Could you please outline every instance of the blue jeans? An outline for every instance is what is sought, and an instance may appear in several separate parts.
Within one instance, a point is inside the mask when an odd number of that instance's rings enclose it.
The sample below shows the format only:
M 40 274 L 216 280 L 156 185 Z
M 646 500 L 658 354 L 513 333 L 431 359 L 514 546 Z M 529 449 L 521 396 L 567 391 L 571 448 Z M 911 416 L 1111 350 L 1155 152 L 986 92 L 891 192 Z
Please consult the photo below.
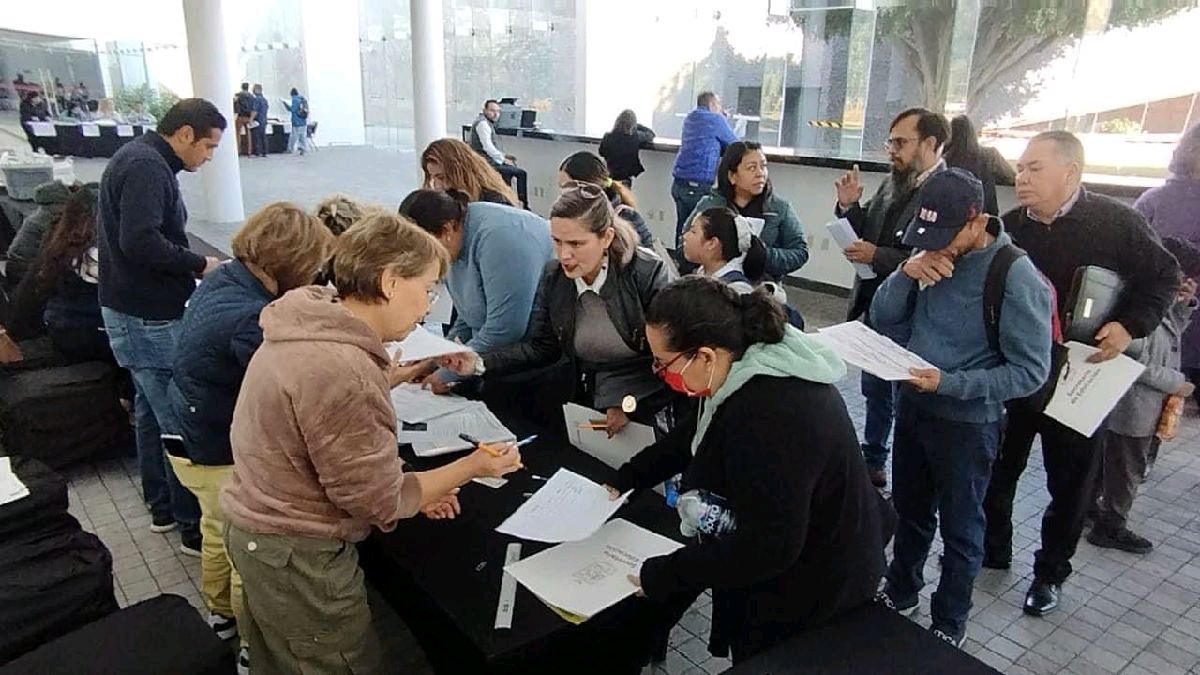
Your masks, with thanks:
M 308 147 L 307 132 L 307 125 L 300 126 L 292 126 L 288 142 L 288 153 L 293 153 L 299 146 L 299 154 L 304 155 Z
M 949 421 L 921 410 L 905 395 L 898 399 L 893 464 L 893 498 L 898 517 L 893 559 L 887 572 L 886 592 L 897 604 L 904 605 L 915 600 L 924 584 L 923 569 L 936 529 L 940 526 L 945 549 L 939 582 L 931 602 L 932 626 L 954 636 L 963 636 L 971 601 L 973 584 L 982 564 L 985 523 L 983 504 L 999 442 L 1001 422 L 978 424 Z
M 676 247 L 680 245 L 682 235 L 688 223 L 688 219 L 698 204 L 709 192 L 711 186 L 704 183 L 674 178 L 671 189 L 671 196 L 675 203 L 677 214 Z
M 865 399 L 866 409 L 862 448 L 862 452 L 868 468 L 881 470 L 885 467 L 889 451 L 889 440 L 892 430 L 894 409 L 895 387 L 893 383 L 863 372 L 861 376 L 861 391 Z
M 154 515 L 160 518 L 170 516 L 175 520 L 185 541 L 199 535 L 199 505 L 194 495 L 179 482 L 166 458 L 161 439 L 161 434 L 178 434 L 179 426 L 167 392 L 172 375 L 172 367 L 180 322 L 146 320 L 103 307 L 101 311 L 112 350 L 118 364 L 132 373 L 135 389 L 136 441 L 144 498 Z

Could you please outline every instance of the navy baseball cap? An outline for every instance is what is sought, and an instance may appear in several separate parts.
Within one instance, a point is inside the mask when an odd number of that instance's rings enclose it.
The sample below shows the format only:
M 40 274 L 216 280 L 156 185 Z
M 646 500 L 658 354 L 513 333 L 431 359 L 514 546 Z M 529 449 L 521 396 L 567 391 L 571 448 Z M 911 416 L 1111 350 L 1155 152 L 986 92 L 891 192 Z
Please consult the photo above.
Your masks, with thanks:
M 983 185 L 971 172 L 958 168 L 949 168 L 931 174 L 923 183 L 916 198 L 917 209 L 903 236 L 903 244 L 921 250 L 939 250 L 948 246 L 963 227 L 983 210 Z

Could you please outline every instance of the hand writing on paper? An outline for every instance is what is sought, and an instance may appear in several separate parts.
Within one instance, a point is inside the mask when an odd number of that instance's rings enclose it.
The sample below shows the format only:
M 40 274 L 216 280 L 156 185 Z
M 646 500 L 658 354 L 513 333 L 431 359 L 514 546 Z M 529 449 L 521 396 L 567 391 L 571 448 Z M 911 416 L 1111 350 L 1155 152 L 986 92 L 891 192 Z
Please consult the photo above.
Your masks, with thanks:
M 606 418 L 606 422 L 608 437 L 611 438 L 618 434 L 629 422 L 629 418 L 620 407 L 611 407 L 607 409 Z
M 844 252 L 845 257 L 850 261 L 859 263 L 870 264 L 873 262 L 877 248 L 875 244 L 859 239 L 846 248 Z
M 421 508 L 421 512 L 428 518 L 433 520 L 446 519 L 452 519 L 461 513 L 461 506 L 457 497 L 459 489 L 455 488 L 448 493 L 432 501 Z
M 474 451 L 469 457 L 475 464 L 474 476 L 486 476 L 498 478 L 522 468 L 520 451 L 514 443 L 504 444 L 487 444 Z
M 936 368 L 913 368 L 908 371 L 912 377 L 908 382 L 919 391 L 923 393 L 935 393 L 940 383 L 941 375 L 940 370 Z
M 933 251 L 920 251 L 904 262 L 901 268 L 905 274 L 912 279 L 930 286 L 952 276 L 954 269 L 954 264 L 951 258 L 939 252 Z
M 1095 336 L 1096 347 L 1100 350 L 1087 358 L 1089 363 L 1099 363 L 1113 359 L 1125 351 L 1132 341 L 1132 337 L 1121 323 L 1113 321 L 1105 324 Z
M 635 593 L 638 597 L 646 597 L 645 593 L 640 581 L 640 577 L 637 575 L 627 575 L 627 578 L 637 589 Z
M 837 199 L 840 206 L 845 210 L 861 199 L 863 192 L 863 188 L 860 178 L 859 168 L 856 163 L 851 170 L 847 172 L 834 183 L 837 194 Z

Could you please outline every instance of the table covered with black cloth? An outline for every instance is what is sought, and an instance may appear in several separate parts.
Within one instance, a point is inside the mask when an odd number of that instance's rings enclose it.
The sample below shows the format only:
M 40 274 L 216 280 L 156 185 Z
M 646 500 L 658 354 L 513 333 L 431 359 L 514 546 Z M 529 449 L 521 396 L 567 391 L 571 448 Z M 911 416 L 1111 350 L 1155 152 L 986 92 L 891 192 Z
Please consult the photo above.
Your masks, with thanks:
M 827 675 L 857 673 L 887 673 L 897 675 L 994 675 L 999 672 L 963 651 L 936 637 L 928 630 L 895 612 L 878 604 L 848 613 L 821 626 L 802 632 L 785 643 L 749 659 L 726 672 L 732 675 Z
M 150 127 L 142 125 L 130 125 L 133 130 L 133 136 L 119 136 L 116 124 L 95 124 L 99 131 L 99 136 L 84 136 L 82 125 L 76 124 L 59 124 L 55 123 L 56 136 L 34 137 L 34 142 L 48 154 L 58 156 L 67 156 L 88 158 L 103 157 L 112 157 L 120 147 L 145 133 Z
M 643 598 L 629 598 L 576 627 L 561 618 L 519 584 L 511 629 L 494 629 L 507 544 L 520 541 L 524 559 L 551 546 L 496 533 L 495 528 L 544 483 L 532 476 L 549 477 L 562 466 L 603 484 L 616 473 L 603 463 L 570 446 L 560 432 L 547 433 L 498 410 L 497 414 L 518 437 L 539 431 L 540 437 L 521 451 L 526 469 L 508 475 L 509 483 L 498 490 L 470 482 L 461 491 L 462 514 L 455 520 L 434 521 L 421 516 L 402 521 L 392 533 L 376 532 L 359 547 L 367 577 L 405 620 L 438 673 L 635 673 L 670 626 L 663 616 L 683 610 L 662 607 Z M 615 515 L 679 541 L 678 518 L 657 493 L 637 492 Z M 432 460 L 415 458 L 407 446 L 400 450 L 410 470 L 426 470 L 460 457 L 460 453 Z

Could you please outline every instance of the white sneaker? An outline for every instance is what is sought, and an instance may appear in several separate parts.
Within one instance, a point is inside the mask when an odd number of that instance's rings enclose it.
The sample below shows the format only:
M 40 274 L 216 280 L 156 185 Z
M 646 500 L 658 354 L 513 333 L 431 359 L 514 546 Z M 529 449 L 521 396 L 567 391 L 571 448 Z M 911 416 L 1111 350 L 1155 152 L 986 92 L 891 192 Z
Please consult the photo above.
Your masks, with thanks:
M 241 647 L 237 659 L 237 675 L 250 675 L 250 663 L 248 655 L 248 647 Z
M 236 619 L 219 614 L 214 612 L 210 612 L 207 621 L 209 626 L 217 635 L 221 640 L 228 640 L 236 637 L 238 633 Z

